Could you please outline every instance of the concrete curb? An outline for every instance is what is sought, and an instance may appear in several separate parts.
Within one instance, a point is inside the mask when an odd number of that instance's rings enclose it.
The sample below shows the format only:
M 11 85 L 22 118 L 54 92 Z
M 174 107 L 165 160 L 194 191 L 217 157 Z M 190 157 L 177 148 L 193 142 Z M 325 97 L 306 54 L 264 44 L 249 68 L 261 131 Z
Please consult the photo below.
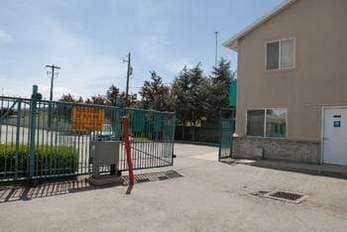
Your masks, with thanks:
M 300 163 L 296 163 L 280 161 L 259 160 L 239 159 L 232 159 L 228 161 L 224 161 L 224 163 L 229 163 L 247 165 L 257 167 L 273 169 L 277 170 L 295 172 L 313 175 L 332 177 L 336 178 L 347 179 L 347 166 L 323 165 L 306 164 Z

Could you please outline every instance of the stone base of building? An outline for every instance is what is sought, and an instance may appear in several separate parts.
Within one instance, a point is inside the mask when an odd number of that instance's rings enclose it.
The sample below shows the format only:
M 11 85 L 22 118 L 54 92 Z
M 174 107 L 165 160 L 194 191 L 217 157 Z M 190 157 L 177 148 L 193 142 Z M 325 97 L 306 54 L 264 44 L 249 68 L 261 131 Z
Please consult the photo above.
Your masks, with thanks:
M 283 139 L 262 138 L 246 137 L 235 137 L 233 143 L 233 152 L 232 154 L 233 158 L 261 159 L 269 159 L 296 162 L 318 164 L 321 162 L 320 141 L 306 141 Z

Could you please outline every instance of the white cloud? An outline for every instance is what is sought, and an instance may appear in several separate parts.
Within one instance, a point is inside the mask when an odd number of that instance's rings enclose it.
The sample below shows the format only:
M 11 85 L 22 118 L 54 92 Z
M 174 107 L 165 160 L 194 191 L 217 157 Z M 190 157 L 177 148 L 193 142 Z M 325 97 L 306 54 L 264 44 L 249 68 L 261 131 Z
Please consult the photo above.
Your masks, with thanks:
M 167 70 L 173 73 L 177 73 L 177 74 L 186 66 L 188 67 L 186 68 L 191 68 L 195 66 L 197 64 L 193 64 L 189 59 L 183 58 L 182 59 L 178 59 L 169 63 L 168 62 L 165 66 Z
M 70 8 L 71 1 L 63 0 L 52 0 L 47 4 L 41 3 L 39 8 L 34 4 L 23 2 L 11 2 L 12 7 L 8 7 L 14 12 L 11 16 L 11 35 L 6 40 L 12 43 L 0 55 L 5 57 L 4 62 L 0 62 L 0 68 L 2 73 L 6 74 L 4 84 L 6 94 L 26 97 L 30 96 L 32 85 L 36 83 L 44 97 L 48 99 L 50 83 L 43 65 L 54 64 L 62 67 L 59 77 L 54 81 L 54 94 L 55 100 L 65 93 L 70 93 L 76 96 L 88 97 L 95 94 L 104 94 L 106 90 L 112 83 L 123 90 L 125 85 L 126 65 L 122 63 L 121 59 L 129 49 L 133 53 L 134 77 L 139 81 L 132 80 L 130 85 L 136 87 L 142 85 L 144 79 L 149 77 L 148 70 L 155 70 L 164 78 L 166 82 L 170 82 L 186 64 L 195 63 L 187 59 L 182 58 L 172 51 L 175 45 L 170 43 L 169 30 L 170 26 L 166 20 L 161 20 L 157 17 L 168 2 L 159 4 L 143 1 L 135 1 L 140 4 L 135 12 L 138 18 L 152 22 L 150 26 L 144 23 L 137 27 L 133 27 L 139 32 L 139 36 L 129 37 L 130 42 L 118 41 L 117 35 L 110 34 L 114 39 L 114 43 L 124 43 L 124 51 L 113 50 L 109 51 L 102 50 L 108 47 L 97 43 L 98 28 L 94 28 L 95 35 L 88 31 L 88 21 L 80 17 L 73 17 L 67 21 L 56 15 L 48 5 L 55 7 Z M 134 92 L 138 90 L 134 88 Z
M 0 43 L 8 43 L 12 42 L 13 39 L 11 35 L 8 33 L 2 30 L 0 30 Z
M 35 49 L 33 53 L 23 53 L 23 57 L 18 57 L 16 64 L 20 69 L 15 71 L 11 70 L 13 77 L 9 77 L 5 78 L 6 93 L 9 95 L 30 96 L 32 85 L 36 83 L 39 87 L 39 91 L 43 94 L 44 98 L 49 98 L 50 80 L 43 65 L 49 64 L 53 64 L 61 66 L 60 74 L 54 83 L 54 98 L 57 99 L 63 94 L 70 93 L 77 96 L 88 97 L 95 94 L 104 94 L 107 88 L 112 84 L 119 86 L 123 86 L 124 81 L 118 78 L 125 75 L 126 66 L 122 64 L 120 59 L 121 55 L 115 54 L 111 56 L 106 53 L 108 51 L 98 51 L 93 43 L 86 37 L 80 34 L 68 30 L 58 21 L 50 17 L 41 15 L 33 18 L 27 23 L 33 26 L 25 26 L 21 32 L 29 49 Z M 6 41 L 10 41 L 11 37 L 6 37 L 0 30 L 0 43 L 2 38 L 7 38 Z

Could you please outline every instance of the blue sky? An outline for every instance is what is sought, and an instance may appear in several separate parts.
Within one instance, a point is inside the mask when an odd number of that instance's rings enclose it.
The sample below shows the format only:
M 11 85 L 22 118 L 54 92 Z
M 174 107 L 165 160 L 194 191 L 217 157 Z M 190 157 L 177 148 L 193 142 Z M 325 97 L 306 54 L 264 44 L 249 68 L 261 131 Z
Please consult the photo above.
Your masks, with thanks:
M 5 95 L 18 96 L 29 96 L 34 83 L 39 85 L 39 91 L 43 93 L 44 97 L 48 98 L 49 82 L 44 65 L 53 63 L 62 67 L 59 77 L 55 82 L 55 99 L 66 93 L 85 97 L 104 92 L 112 83 L 123 90 L 125 86 L 126 65 L 122 61 L 128 51 L 132 51 L 134 71 L 133 76 L 130 82 L 130 91 L 136 93 L 142 85 L 144 80 L 149 78 L 149 70 L 156 70 L 163 78 L 165 83 L 170 83 L 182 68 L 186 65 L 194 65 L 201 61 L 206 74 L 209 73 L 214 62 L 215 46 L 214 32 L 219 31 L 219 55 L 224 57 L 231 61 L 233 69 L 236 69 L 236 54 L 222 47 L 224 41 L 278 5 L 283 0 L 206 0 L 202 1 L 190 0 L 82 0 L 2 0 L 0 11 L 0 86 Z

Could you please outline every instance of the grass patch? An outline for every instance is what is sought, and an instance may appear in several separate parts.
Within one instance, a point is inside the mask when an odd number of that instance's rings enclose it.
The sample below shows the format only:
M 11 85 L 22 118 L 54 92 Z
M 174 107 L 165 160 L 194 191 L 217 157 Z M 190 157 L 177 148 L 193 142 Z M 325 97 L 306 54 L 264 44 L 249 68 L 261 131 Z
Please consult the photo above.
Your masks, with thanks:
M 147 138 L 143 137 L 132 137 L 131 140 L 131 142 L 136 143 L 149 143 L 153 142 L 153 141 Z
M 78 151 L 72 147 L 64 146 L 58 146 L 40 145 L 36 147 L 35 153 L 36 155 L 34 161 L 35 170 L 35 174 L 42 175 L 71 174 L 76 172 L 78 167 L 79 155 Z M 0 144 L 0 172 L 5 172 L 9 174 L 9 175 L 16 170 L 16 155 L 18 152 L 18 169 L 23 176 L 28 173 L 29 155 L 29 149 L 28 145 L 20 145 L 17 152 L 15 145 L 7 144 Z

